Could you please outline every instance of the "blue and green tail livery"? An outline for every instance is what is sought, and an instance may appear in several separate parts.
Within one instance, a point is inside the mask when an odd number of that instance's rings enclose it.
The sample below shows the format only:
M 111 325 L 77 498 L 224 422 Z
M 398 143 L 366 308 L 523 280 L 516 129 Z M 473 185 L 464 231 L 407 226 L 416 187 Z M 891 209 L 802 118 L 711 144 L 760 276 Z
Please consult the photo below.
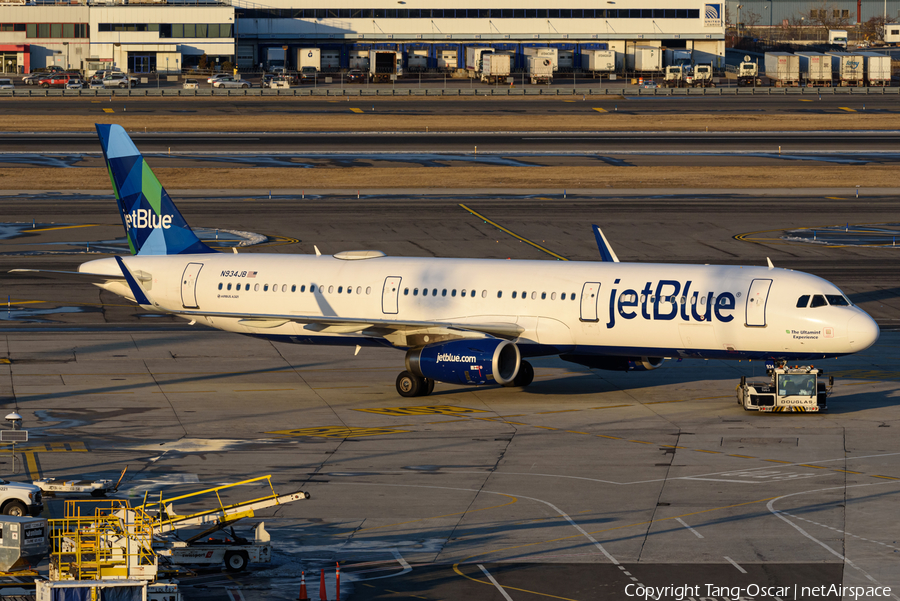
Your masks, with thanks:
M 201 242 L 188 225 L 124 129 L 118 125 L 97 125 L 96 127 L 132 254 L 141 255 L 159 255 L 194 254 L 216 252 Z

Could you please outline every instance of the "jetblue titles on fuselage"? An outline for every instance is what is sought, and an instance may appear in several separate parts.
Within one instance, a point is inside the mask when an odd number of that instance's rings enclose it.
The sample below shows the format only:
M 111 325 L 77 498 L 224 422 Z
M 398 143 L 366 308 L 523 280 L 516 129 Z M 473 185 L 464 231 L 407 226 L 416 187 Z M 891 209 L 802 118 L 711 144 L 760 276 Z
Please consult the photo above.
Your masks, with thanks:
M 615 326 L 617 316 L 629 320 L 639 317 L 646 320 L 674 320 L 678 318 L 684 321 L 710 322 L 713 318 L 726 324 L 734 319 L 733 315 L 726 313 L 734 310 L 736 305 L 735 296 L 729 292 L 717 293 L 712 291 L 703 295 L 698 291 L 691 292 L 692 281 L 687 281 L 683 284 L 675 280 L 659 280 L 654 287 L 653 282 L 647 282 L 639 293 L 633 289 L 626 289 L 619 292 L 617 288 L 612 288 L 609 297 L 609 319 L 606 326 L 609 330 Z M 615 279 L 615 285 L 620 284 L 620 279 Z M 682 303 L 677 302 L 679 297 L 684 298 Z

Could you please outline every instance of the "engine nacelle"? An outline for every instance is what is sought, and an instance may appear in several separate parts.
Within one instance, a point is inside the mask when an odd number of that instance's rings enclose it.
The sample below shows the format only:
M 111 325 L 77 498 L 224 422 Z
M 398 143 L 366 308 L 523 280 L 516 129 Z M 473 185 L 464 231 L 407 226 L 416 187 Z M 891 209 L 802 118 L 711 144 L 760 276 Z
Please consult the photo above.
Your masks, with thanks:
M 666 358 L 658 357 L 637 357 L 585 355 L 568 354 L 566 355 L 560 355 L 562 359 L 594 369 L 599 369 L 613 371 L 649 371 L 660 367 Z
M 518 373 L 521 362 L 521 354 L 516 345 L 509 341 L 491 338 L 458 340 L 441 344 L 431 345 L 409 351 L 406 357 L 407 370 L 415 375 L 447 383 L 469 385 L 477 385 L 494 383 L 504 385 L 512 382 Z

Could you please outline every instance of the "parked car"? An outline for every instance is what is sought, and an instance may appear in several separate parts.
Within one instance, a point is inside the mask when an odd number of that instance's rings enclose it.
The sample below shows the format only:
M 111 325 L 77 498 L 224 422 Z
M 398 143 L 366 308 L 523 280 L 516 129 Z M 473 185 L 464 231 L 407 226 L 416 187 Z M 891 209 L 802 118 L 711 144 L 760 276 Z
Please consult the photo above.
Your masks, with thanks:
M 659 86 L 656 82 L 652 80 L 647 80 L 649 81 L 644 81 L 642 88 L 649 89 L 658 88 Z
M 348 83 L 351 82 L 366 82 L 368 74 L 359 69 L 350 69 L 345 75 L 345 79 Z
M 102 80 L 108 75 L 115 73 L 122 73 L 116 69 L 108 69 L 106 70 L 99 70 L 95 72 L 92 76 L 92 78 Z
M 272 89 L 288 89 L 291 87 L 291 83 L 290 79 L 283 77 L 275 77 L 270 80 L 268 87 Z
M 234 76 L 226 73 L 220 73 L 218 74 L 213 75 L 207 79 L 207 83 L 212 84 L 214 84 L 217 80 L 229 77 L 233 77 Z
M 38 85 L 41 79 L 45 78 L 49 75 L 45 72 L 35 72 L 25 76 L 22 80 L 22 83 L 26 85 Z
M 263 73 L 261 80 L 261 87 L 265 88 L 268 87 L 272 79 L 280 76 L 275 74 L 269 73 Z
M 114 87 L 125 88 L 129 86 L 129 79 L 131 87 L 136 87 L 138 83 L 138 79 L 136 77 L 128 76 L 124 73 L 118 72 L 110 72 L 102 80 L 105 87 Z
M 246 89 L 251 87 L 251 82 L 232 76 L 227 76 L 218 79 L 211 84 L 215 88 L 242 88 Z
M 194 79 L 185 79 L 183 83 L 183 89 L 199 89 L 199 84 L 198 80 Z
M 74 80 L 80 81 L 81 76 L 78 74 L 56 72 L 52 74 L 45 74 L 45 77 L 39 80 L 38 85 L 45 88 L 55 87 L 64 88 L 69 83 Z
M 84 89 L 84 82 L 80 79 L 72 79 L 65 85 L 65 89 Z
M 0 79 L 0 90 L 11 90 L 16 89 L 11 79 Z
M 105 85 L 101 79 L 94 78 L 89 81 L 89 89 L 105 89 Z
M 312 82 L 316 80 L 318 74 L 318 70 L 312 66 L 306 66 L 302 67 L 299 73 L 299 80 L 301 83 L 306 82 Z

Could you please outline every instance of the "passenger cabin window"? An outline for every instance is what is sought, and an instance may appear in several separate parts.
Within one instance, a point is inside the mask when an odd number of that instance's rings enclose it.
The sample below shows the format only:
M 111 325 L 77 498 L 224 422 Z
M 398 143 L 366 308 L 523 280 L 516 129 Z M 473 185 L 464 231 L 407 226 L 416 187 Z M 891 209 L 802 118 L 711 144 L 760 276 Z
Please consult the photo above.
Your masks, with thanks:
M 457 291 L 456 289 L 452 289 L 451 293 L 451 297 L 456 297 Z
M 513 291 L 512 293 L 512 297 L 514 300 L 517 296 L 517 291 Z
M 227 290 L 231 290 L 232 289 L 232 285 L 233 284 L 229 283 L 226 288 Z
M 407 288 L 405 288 L 403 293 L 405 297 L 406 296 L 407 296 L 409 292 L 409 289 Z
M 460 292 L 461 297 L 465 297 L 466 295 L 466 289 L 462 289 Z
M 813 308 L 824 306 L 827 306 L 827 301 L 823 295 L 813 295 L 812 300 L 810 307 Z
M 297 287 L 296 285 L 292 285 L 291 290 L 292 294 L 294 292 L 296 292 Z
M 311 293 L 315 293 L 316 289 L 316 286 L 314 285 L 310 285 L 310 291 Z
M 259 291 L 259 284 L 255 284 L 254 287 L 254 291 Z
M 269 287 L 268 283 L 267 285 L 266 283 L 263 288 L 263 291 L 268 291 Z
M 428 289 L 423 289 L 422 293 L 424 297 L 428 295 Z
M 419 291 L 418 292 L 418 288 L 415 288 L 413 291 L 413 296 L 417 296 Z
M 566 293 L 561 293 L 561 300 L 566 300 Z
M 804 295 L 800 297 L 799 298 L 796 305 L 797 308 L 805 308 L 807 307 L 809 303 L 810 295 Z
M 222 290 L 223 286 L 224 285 L 220 282 L 218 285 L 218 290 Z
M 497 298 L 502 298 L 502 291 L 498 291 L 497 296 Z
M 825 295 L 825 296 L 830 306 L 849 306 L 850 304 L 848 300 L 844 296 L 840 295 Z
M 443 289 L 442 292 L 442 297 L 446 297 L 447 295 L 447 289 Z

